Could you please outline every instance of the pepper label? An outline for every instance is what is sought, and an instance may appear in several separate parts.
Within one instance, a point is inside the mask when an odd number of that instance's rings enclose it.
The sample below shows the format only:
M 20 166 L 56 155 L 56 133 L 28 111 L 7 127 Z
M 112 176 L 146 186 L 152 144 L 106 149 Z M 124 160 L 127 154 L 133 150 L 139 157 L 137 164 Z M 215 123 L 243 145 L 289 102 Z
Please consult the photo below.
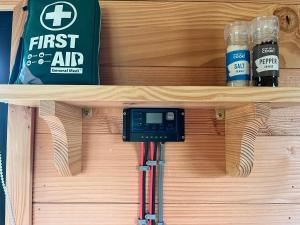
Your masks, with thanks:
M 242 80 L 250 80 L 249 68 L 250 60 L 250 54 L 249 50 L 239 50 L 235 51 L 227 52 L 226 57 L 226 63 L 227 81 Z
M 256 45 L 253 49 L 253 77 L 274 76 L 279 76 L 279 68 L 278 45 L 276 44 L 264 44 L 262 45 Z

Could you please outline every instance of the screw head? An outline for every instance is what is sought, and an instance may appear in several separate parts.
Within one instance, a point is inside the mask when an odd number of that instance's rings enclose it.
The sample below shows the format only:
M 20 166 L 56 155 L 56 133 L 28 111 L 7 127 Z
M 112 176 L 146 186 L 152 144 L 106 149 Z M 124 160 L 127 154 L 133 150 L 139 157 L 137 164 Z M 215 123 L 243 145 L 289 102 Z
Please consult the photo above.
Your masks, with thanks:
M 84 118 L 91 118 L 93 114 L 92 109 L 90 108 L 83 108 L 82 110 L 82 114 Z

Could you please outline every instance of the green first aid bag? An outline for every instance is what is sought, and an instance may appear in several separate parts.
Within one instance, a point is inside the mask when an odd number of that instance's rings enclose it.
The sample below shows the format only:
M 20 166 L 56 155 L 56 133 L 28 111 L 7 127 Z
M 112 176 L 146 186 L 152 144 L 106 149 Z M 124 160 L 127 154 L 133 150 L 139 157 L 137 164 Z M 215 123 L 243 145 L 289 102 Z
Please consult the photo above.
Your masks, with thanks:
M 62 1 L 44 0 L 29 0 L 27 8 L 28 10 L 28 16 L 20 43 L 14 67 L 9 82 L 11 84 L 73 84 L 92 85 L 99 84 L 99 73 L 98 75 L 100 36 L 100 8 L 98 0 L 66 0 Z

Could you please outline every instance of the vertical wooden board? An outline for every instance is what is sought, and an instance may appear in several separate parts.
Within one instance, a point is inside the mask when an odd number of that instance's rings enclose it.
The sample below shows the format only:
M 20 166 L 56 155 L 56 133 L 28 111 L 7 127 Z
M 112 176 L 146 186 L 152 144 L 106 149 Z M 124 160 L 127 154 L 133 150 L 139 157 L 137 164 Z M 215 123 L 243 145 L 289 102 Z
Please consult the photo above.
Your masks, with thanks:
M 12 35 L 11 52 L 11 56 L 10 60 L 11 64 L 11 70 L 13 67 L 14 63 L 17 52 L 19 46 L 20 40 L 20 36 L 21 38 L 24 29 L 24 25 L 27 17 L 27 12 L 24 11 L 22 7 L 26 4 L 27 0 L 20 0 L 15 2 L 16 3 L 13 9 L 13 16 Z
M 26 107 L 9 105 L 8 124 L 7 159 L 7 185 L 13 207 L 16 225 L 32 225 L 32 167 L 33 162 L 32 151 L 34 143 L 34 109 Z M 7 215 L 6 225 L 10 225 Z

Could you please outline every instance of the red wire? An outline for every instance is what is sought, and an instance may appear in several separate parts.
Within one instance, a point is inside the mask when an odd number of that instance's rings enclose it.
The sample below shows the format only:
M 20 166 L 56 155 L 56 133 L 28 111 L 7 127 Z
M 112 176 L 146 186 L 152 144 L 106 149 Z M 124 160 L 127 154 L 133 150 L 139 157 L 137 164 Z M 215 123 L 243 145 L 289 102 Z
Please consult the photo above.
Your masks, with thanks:
M 140 190 L 140 202 L 139 215 L 140 219 L 144 219 L 143 216 L 143 203 L 144 205 L 143 198 L 143 194 L 144 196 L 143 189 L 143 171 L 140 171 L 140 188 L 139 186 Z M 144 162 L 144 150 L 145 148 L 144 143 L 141 143 L 140 148 L 140 166 L 143 166 Z
M 151 215 L 153 214 L 152 210 L 153 198 L 153 174 L 154 176 L 153 166 L 151 166 L 150 169 L 149 186 L 149 214 Z M 154 159 L 154 142 L 150 142 L 150 160 L 153 161 Z M 152 225 L 152 220 L 149 220 L 149 221 L 148 225 Z

